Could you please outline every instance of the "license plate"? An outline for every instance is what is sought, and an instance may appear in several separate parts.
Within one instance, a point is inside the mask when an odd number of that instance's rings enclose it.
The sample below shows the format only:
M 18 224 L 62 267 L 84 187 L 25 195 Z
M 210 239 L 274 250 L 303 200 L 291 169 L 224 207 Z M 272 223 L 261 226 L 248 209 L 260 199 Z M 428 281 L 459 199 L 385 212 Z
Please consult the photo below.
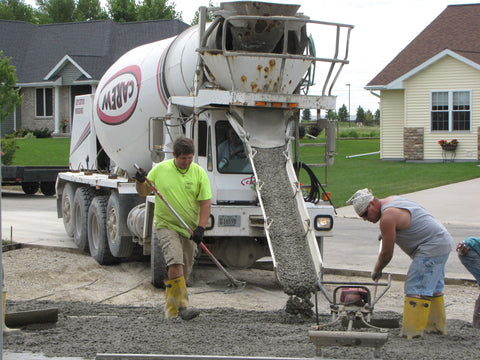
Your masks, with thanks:
M 218 219 L 220 228 L 221 227 L 240 227 L 241 219 L 240 215 L 220 215 Z

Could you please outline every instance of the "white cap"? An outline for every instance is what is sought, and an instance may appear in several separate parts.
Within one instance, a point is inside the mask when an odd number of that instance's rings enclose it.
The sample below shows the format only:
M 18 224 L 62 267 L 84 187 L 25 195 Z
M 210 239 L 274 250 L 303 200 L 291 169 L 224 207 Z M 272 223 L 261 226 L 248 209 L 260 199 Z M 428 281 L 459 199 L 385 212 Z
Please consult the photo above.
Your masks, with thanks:
M 370 202 L 374 197 L 372 193 L 369 189 L 365 188 L 366 189 L 359 190 L 353 194 L 351 198 L 347 201 L 347 204 L 352 205 L 353 205 L 355 211 L 359 216 L 364 213 L 368 206 Z

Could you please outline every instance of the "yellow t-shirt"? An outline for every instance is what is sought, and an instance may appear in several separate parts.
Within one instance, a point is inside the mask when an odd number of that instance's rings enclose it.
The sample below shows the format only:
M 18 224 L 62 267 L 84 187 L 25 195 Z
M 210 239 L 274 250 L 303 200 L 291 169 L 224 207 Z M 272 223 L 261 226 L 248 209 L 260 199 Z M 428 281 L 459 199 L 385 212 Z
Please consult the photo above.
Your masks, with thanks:
M 147 176 L 160 193 L 170 205 L 190 228 L 194 230 L 198 225 L 200 210 L 199 202 L 203 200 L 207 200 L 212 197 L 210 184 L 206 172 L 197 163 L 191 163 L 187 171 L 179 169 L 175 166 L 173 158 L 162 162 L 158 164 L 149 172 Z M 158 196 L 155 196 L 155 208 L 154 212 L 155 218 L 155 228 L 167 228 L 177 232 L 188 238 L 191 236 L 174 214 Z

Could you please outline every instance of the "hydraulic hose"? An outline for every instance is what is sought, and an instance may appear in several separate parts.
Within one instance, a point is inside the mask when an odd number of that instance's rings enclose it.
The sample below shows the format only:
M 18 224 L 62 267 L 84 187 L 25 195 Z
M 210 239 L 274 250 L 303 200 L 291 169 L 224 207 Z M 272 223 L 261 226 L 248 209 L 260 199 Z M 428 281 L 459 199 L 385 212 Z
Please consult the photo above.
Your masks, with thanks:
M 300 169 L 304 169 L 309 176 L 310 180 L 310 191 L 308 195 L 304 197 L 305 202 L 310 202 L 316 204 L 320 201 L 322 192 L 325 198 L 327 198 L 330 204 L 334 207 L 330 197 L 326 192 L 324 188 L 321 183 L 310 168 L 306 164 L 302 162 L 298 162 L 294 164 L 295 169 L 299 174 Z

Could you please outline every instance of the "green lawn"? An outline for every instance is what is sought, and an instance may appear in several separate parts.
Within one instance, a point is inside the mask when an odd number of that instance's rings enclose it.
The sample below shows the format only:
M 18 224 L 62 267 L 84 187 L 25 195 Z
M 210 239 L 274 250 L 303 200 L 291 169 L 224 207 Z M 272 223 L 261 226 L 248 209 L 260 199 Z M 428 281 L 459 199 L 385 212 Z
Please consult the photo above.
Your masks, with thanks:
M 409 163 L 402 161 L 384 161 L 380 160 L 379 154 L 346 159 L 346 156 L 369 153 L 379 151 L 379 139 L 369 139 L 367 140 L 339 140 L 338 154 L 335 158 L 334 165 L 328 168 L 326 190 L 332 193 L 332 201 L 336 207 L 344 206 L 349 197 L 357 190 L 363 188 L 370 188 L 377 197 L 383 197 L 394 194 L 403 194 L 480 177 L 480 171 L 479 162 L 461 163 Z M 308 164 L 319 163 L 318 157 L 323 157 L 323 148 L 315 147 L 301 147 L 300 153 L 301 161 Z M 314 172 L 322 183 L 325 183 L 325 169 L 314 168 Z M 303 175 L 300 181 L 304 181 Z
M 56 166 L 68 166 L 69 160 L 69 156 L 70 138 L 41 138 L 37 139 L 35 138 L 29 139 L 19 138 L 17 141 L 18 148 L 15 152 L 12 165 L 22 165 L 31 166 L 35 165 Z

